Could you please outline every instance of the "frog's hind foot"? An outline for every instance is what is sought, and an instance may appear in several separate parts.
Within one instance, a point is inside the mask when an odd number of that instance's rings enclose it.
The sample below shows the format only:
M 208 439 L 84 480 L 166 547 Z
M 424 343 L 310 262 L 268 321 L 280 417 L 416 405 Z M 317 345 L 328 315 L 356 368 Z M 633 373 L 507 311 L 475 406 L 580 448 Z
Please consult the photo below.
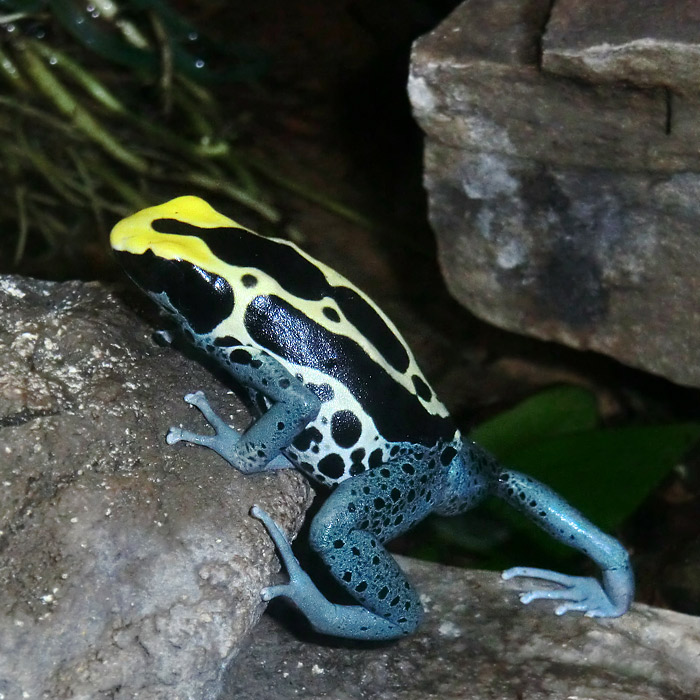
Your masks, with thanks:
M 412 631 L 399 626 L 361 606 L 334 604 L 327 600 L 302 568 L 293 553 L 287 537 L 277 523 L 260 506 L 254 505 L 251 510 L 251 515 L 262 522 L 273 540 L 289 576 L 288 583 L 264 588 L 261 592 L 261 600 L 268 601 L 278 597 L 285 597 L 291 600 L 308 620 L 314 629 L 323 634 L 362 640 L 385 640 L 399 638 Z

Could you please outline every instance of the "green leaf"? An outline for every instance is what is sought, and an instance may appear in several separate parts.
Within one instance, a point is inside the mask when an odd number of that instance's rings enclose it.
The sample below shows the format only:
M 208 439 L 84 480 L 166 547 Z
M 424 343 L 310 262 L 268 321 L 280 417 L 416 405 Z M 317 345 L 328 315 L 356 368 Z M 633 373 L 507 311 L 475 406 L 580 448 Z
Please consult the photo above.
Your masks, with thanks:
M 690 447 L 700 439 L 700 423 L 684 423 L 659 426 L 634 426 L 611 429 L 599 429 L 595 396 L 583 388 L 563 386 L 541 392 L 476 428 L 470 436 L 510 468 L 522 471 L 546 484 L 577 508 L 601 529 L 610 532 L 616 530 L 645 500 L 669 471 L 680 462 Z M 524 548 L 535 545 L 541 555 L 562 561 L 572 551 L 563 547 L 503 502 L 493 502 L 487 511 L 509 525 L 515 538 L 505 549 L 518 552 L 518 559 L 525 555 Z M 468 527 L 456 520 L 452 527 Z
M 546 390 L 522 402 L 516 406 L 483 423 L 472 431 L 470 437 L 500 459 L 505 459 L 513 452 L 544 438 L 594 429 L 598 422 L 598 413 L 594 393 L 580 387 L 562 386 Z
M 602 529 L 613 530 L 639 507 L 661 480 L 682 458 L 689 449 L 700 437 L 700 423 L 681 423 L 662 426 L 640 426 L 594 430 L 547 438 L 510 453 L 507 460 L 507 466 L 520 470 L 547 484 L 579 509 Z

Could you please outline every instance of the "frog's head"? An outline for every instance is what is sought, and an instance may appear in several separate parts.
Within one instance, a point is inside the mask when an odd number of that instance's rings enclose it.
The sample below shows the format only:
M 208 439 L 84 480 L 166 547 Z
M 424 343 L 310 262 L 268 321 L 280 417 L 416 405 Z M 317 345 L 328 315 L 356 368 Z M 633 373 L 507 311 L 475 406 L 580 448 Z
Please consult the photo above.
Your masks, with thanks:
M 233 293 L 221 267 L 221 260 L 214 255 L 198 234 L 201 229 L 240 227 L 232 220 L 218 213 L 204 200 L 191 196 L 183 196 L 162 204 L 139 211 L 116 224 L 110 235 L 110 243 L 115 255 L 129 276 L 165 310 L 176 315 L 196 332 L 201 333 L 212 330 L 222 319 L 229 316 L 233 308 Z
M 121 262 L 124 258 L 123 253 L 134 255 L 143 255 L 150 251 L 158 260 L 185 261 L 205 267 L 215 264 L 218 260 L 211 252 L 202 239 L 200 233 L 202 229 L 228 228 L 242 228 L 237 223 L 213 209 L 207 202 L 200 198 L 192 196 L 182 196 L 159 205 L 144 209 L 122 220 L 115 225 L 110 235 L 110 245 Z

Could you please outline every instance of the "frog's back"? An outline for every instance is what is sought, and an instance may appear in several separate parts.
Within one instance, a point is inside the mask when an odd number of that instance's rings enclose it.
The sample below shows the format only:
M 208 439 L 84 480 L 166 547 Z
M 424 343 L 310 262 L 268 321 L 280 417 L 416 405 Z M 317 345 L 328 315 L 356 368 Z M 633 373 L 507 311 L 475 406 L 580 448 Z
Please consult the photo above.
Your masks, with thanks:
M 209 208 L 196 211 L 202 201 L 187 197 L 138 213 L 141 246 L 129 246 L 138 257 L 149 256 L 148 283 L 136 280 L 154 296 L 165 294 L 177 311 L 178 320 L 198 344 L 216 353 L 225 364 L 227 353 L 242 345 L 253 346 L 273 355 L 315 392 L 322 402 L 322 411 L 290 448 L 289 453 L 310 471 L 326 456 L 331 456 L 324 481 L 337 481 L 363 469 L 383 460 L 396 443 L 409 443 L 438 448 L 455 438 L 455 430 L 445 408 L 428 384 L 403 338 L 382 311 L 347 279 L 287 241 L 259 236 Z M 318 439 L 329 433 L 329 440 Z

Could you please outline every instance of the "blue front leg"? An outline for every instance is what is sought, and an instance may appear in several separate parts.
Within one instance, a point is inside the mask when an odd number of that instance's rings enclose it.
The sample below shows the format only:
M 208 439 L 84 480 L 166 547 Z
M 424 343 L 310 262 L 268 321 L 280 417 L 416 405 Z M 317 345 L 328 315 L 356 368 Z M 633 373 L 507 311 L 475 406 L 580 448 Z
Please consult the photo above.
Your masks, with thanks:
M 199 409 L 215 431 L 215 435 L 203 435 L 179 428 L 172 427 L 165 438 L 168 444 L 184 441 L 213 449 L 235 468 L 246 474 L 275 469 L 288 468 L 294 466 L 279 452 L 291 444 L 292 440 L 317 416 L 320 406 L 320 400 L 273 357 L 264 351 L 246 346 L 235 346 L 222 352 L 221 362 L 243 386 L 268 398 L 271 406 L 242 434 L 229 426 L 213 410 L 202 392 L 185 395 L 185 400 Z

